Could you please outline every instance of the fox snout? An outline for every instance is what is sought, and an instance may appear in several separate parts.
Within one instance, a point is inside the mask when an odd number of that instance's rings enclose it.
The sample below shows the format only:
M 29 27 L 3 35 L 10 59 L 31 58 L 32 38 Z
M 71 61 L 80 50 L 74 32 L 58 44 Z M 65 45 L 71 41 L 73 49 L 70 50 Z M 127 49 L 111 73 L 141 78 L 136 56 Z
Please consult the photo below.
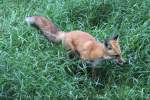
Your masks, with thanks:
M 128 63 L 120 56 L 117 56 L 115 58 L 115 62 L 119 65 L 123 65 Z

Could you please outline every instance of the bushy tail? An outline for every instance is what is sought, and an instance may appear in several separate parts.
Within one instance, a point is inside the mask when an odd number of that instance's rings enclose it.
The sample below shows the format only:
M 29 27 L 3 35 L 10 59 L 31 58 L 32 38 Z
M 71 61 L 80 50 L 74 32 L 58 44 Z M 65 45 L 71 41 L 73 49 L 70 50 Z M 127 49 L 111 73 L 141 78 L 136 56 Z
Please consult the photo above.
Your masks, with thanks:
M 45 36 L 51 41 L 54 42 L 59 42 L 63 40 L 65 36 L 65 33 L 60 31 L 52 22 L 45 17 L 41 16 L 33 16 L 29 17 L 26 17 L 26 21 L 28 24 L 33 26 L 39 29 L 40 29 L 40 30 L 44 35 Z

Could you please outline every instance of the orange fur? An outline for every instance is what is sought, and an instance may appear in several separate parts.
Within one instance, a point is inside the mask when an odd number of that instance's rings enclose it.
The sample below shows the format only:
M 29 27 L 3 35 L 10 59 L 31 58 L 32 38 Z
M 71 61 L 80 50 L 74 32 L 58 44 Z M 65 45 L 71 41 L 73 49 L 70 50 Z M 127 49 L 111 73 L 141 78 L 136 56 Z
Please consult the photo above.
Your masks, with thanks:
M 76 52 L 76 51 L 80 54 L 80 58 L 83 60 L 93 60 L 97 61 L 99 59 L 112 59 L 112 58 L 116 60 L 116 62 L 121 63 L 123 62 L 121 55 L 121 52 L 119 44 L 117 37 L 113 38 L 107 42 L 105 43 L 101 43 L 96 41 L 96 40 L 93 36 L 86 32 L 79 31 L 63 32 L 59 31 L 59 30 L 55 25 L 54 27 L 53 23 L 46 18 L 41 16 L 34 16 L 30 17 L 27 17 L 26 20 L 29 24 L 33 24 L 37 26 L 49 40 L 54 42 L 58 42 L 62 41 L 62 42 L 66 48 L 66 49 L 70 49 L 71 51 Z M 95 62 L 94 65 L 95 67 Z
M 89 34 L 85 32 L 79 31 L 71 31 L 73 32 L 68 32 L 65 37 L 64 42 L 65 45 L 67 45 L 67 47 L 71 47 L 70 49 L 73 51 L 78 51 L 80 53 L 81 59 L 88 60 L 90 60 L 98 58 L 103 57 L 105 52 L 104 53 L 104 49 L 103 44 L 97 42 L 94 37 Z

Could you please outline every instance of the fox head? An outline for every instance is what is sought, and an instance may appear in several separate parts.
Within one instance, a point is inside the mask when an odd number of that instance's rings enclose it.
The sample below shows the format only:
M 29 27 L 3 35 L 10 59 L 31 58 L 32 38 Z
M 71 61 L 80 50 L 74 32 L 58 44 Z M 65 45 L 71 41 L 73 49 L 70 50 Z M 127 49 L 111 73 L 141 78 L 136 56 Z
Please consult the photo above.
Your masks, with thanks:
M 115 59 L 116 63 L 119 64 L 123 64 L 126 62 L 122 59 L 121 55 L 121 51 L 119 43 L 118 35 L 115 35 L 112 39 L 108 40 L 105 40 L 104 45 L 106 49 L 107 55 L 106 59 Z

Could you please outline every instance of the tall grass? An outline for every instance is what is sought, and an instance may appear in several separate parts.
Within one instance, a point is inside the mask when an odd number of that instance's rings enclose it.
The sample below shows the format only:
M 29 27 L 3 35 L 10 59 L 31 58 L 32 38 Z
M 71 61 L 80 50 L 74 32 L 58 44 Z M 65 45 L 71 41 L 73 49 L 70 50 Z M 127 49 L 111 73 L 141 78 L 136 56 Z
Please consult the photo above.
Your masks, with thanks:
M 0 75 L 0 99 L 85 99 L 89 100 L 94 99 L 116 99 L 120 100 L 123 99 L 137 99 L 141 100 L 150 99 L 150 28 L 150 0 L 3 0 L 0 4 Z M 80 30 L 88 32 L 94 36 L 100 41 L 102 41 L 106 38 L 110 38 L 114 34 L 119 34 L 122 53 L 122 55 L 130 64 L 121 67 L 111 62 L 104 63 L 98 70 L 99 71 L 98 80 L 94 81 L 91 79 L 90 72 L 86 69 L 86 65 L 82 64 L 77 60 L 73 61 L 68 58 L 68 54 L 61 44 L 54 44 L 47 41 L 36 29 L 28 27 L 24 19 L 27 16 L 31 16 L 34 15 L 39 15 L 46 16 L 54 22 L 62 31 Z M 76 73 L 76 68 L 79 68 L 83 71 L 80 73 Z

